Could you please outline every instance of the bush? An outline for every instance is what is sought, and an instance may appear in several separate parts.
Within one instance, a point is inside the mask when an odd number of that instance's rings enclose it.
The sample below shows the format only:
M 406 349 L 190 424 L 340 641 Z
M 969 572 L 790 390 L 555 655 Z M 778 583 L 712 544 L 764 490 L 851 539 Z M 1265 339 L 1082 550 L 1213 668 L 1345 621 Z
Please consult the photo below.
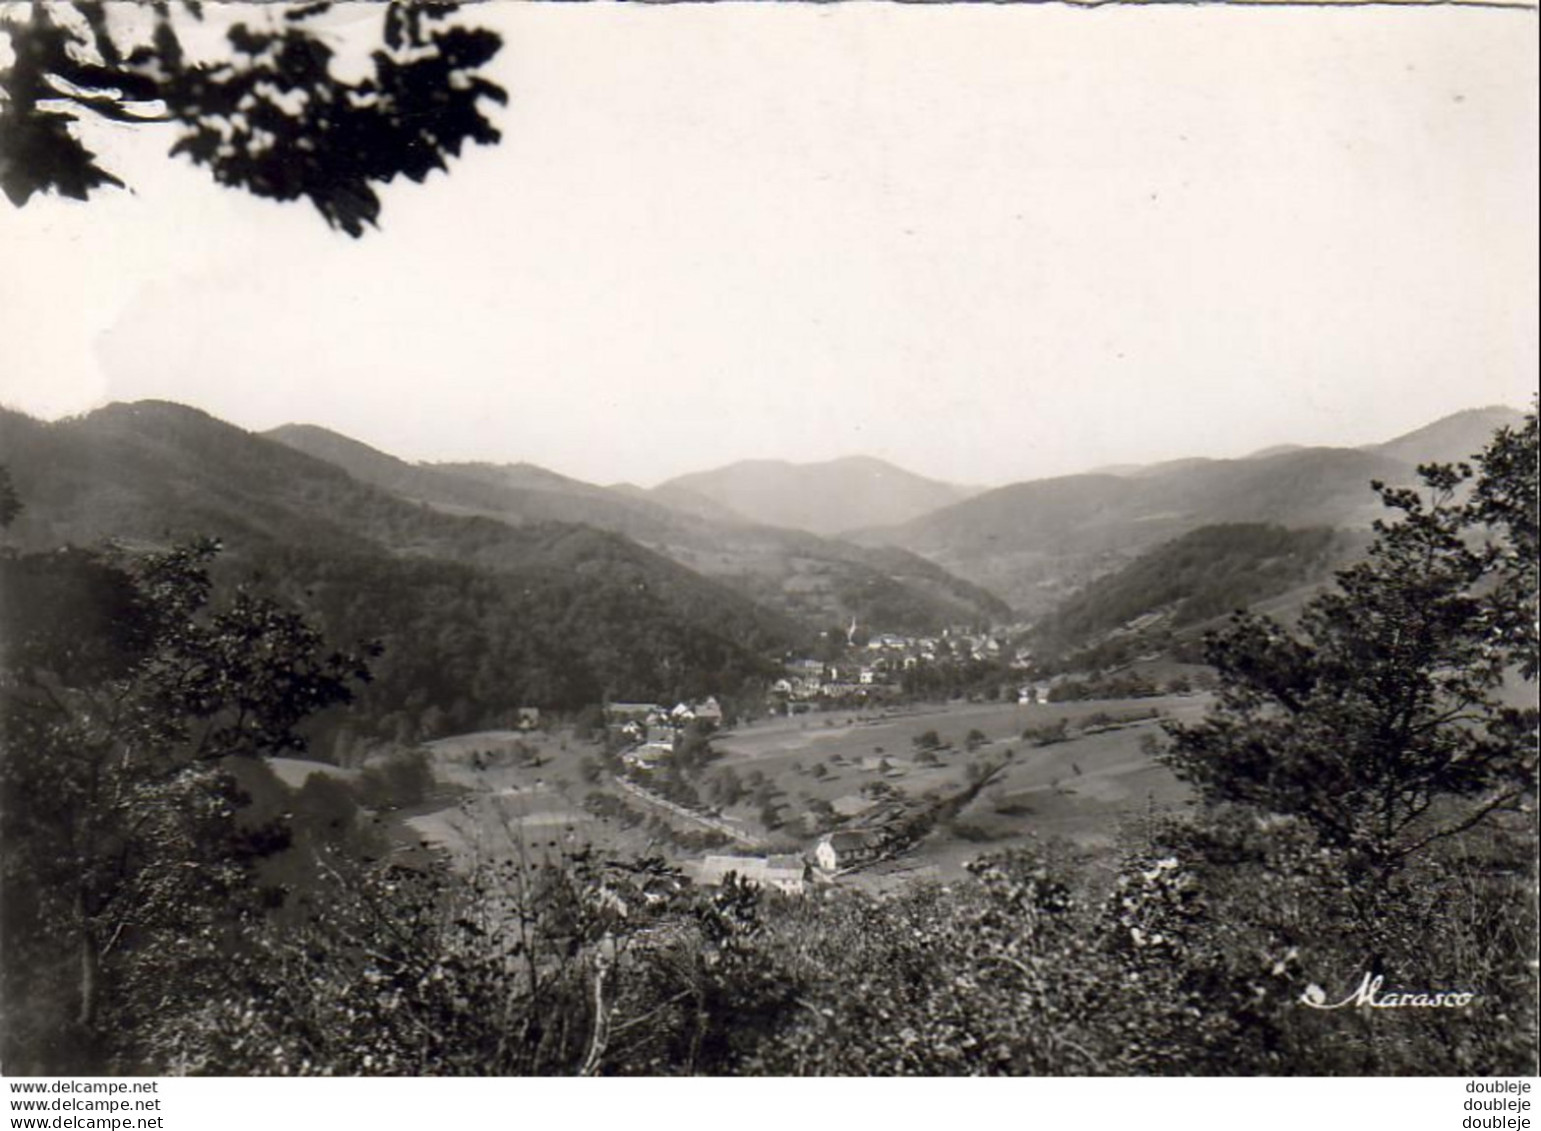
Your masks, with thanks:
M 1069 737 L 1067 720 L 1060 719 L 1053 723 L 1024 729 L 1022 739 L 1036 747 L 1042 747 L 1067 741 Z
M 985 843 L 996 839 L 995 835 L 977 824 L 969 821 L 955 820 L 950 824 L 950 830 L 953 835 L 962 840 L 974 843 Z
M 375 809 L 407 808 L 422 804 L 433 792 L 434 778 L 429 757 L 424 749 L 419 748 L 395 752 L 362 770 L 356 779 L 354 790 L 361 803 Z

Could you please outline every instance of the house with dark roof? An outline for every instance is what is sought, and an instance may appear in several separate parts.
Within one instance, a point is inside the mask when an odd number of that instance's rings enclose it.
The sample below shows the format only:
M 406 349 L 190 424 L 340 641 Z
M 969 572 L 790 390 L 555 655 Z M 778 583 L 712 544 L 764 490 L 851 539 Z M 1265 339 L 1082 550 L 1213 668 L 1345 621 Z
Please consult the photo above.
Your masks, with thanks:
M 877 859 L 887 845 L 888 837 L 882 828 L 840 830 L 825 836 L 816 847 L 814 855 L 818 867 L 824 872 L 831 873 L 848 869 Z

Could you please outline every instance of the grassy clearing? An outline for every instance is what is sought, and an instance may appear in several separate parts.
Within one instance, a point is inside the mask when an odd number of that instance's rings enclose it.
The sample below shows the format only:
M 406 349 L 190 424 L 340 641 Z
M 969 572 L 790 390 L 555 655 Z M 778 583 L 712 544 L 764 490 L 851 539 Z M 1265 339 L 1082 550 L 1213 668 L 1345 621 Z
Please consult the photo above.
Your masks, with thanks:
M 682 832 L 699 831 L 698 827 L 625 793 L 606 776 L 596 781 L 586 781 L 583 762 L 598 760 L 600 745 L 576 739 L 566 730 L 509 731 L 500 729 L 453 736 L 426 744 L 436 780 L 466 791 L 459 803 L 408 820 L 415 834 L 464 863 L 522 856 L 531 859 L 558 856 L 585 846 L 620 856 L 650 854 L 684 858 L 648 832 L 644 825 L 631 826 L 614 816 L 595 816 L 584 807 L 585 798 L 597 792 L 622 801 L 645 818 L 657 817 Z
M 887 716 L 840 713 L 764 723 L 723 736 L 717 745 L 729 754 L 723 763 L 741 771 L 758 768 L 794 799 L 810 796 L 830 801 L 858 793 L 871 782 L 884 781 L 911 796 L 962 788 L 968 764 L 982 758 L 998 759 L 1009 748 L 1017 753 L 1006 773 L 949 825 L 938 829 L 903 859 L 861 875 L 855 882 L 868 888 L 886 888 L 922 877 L 948 879 L 963 875 L 963 864 L 984 852 L 1005 849 L 1032 838 L 1065 838 L 1090 849 L 1111 845 L 1121 823 L 1137 815 L 1186 803 L 1187 789 L 1142 750 L 1142 740 L 1159 730 L 1157 721 L 1142 721 L 1083 735 L 1079 730 L 1097 715 L 1126 716 L 1158 709 L 1168 718 L 1195 719 L 1207 709 L 1207 696 L 1149 698 L 1042 705 L 960 704 Z M 916 767 L 914 738 L 932 730 L 950 748 L 939 751 L 937 768 Z M 1020 739 L 1024 728 L 1053 728 L 1063 718 L 1070 739 L 1040 748 Z M 971 755 L 964 746 L 969 731 L 980 731 L 987 740 Z M 879 751 L 896 767 L 891 775 L 869 767 Z M 829 776 L 816 780 L 808 770 L 821 759 Z
M 265 761 L 276 777 L 291 789 L 301 789 L 312 774 L 318 774 L 348 783 L 358 776 L 357 771 L 310 759 L 290 757 L 269 757 Z
M 960 875 L 967 859 L 1033 838 L 1066 838 L 1089 848 L 1111 844 L 1120 824 L 1132 816 L 1185 803 L 1187 790 L 1142 750 L 1142 740 L 1158 729 L 1151 719 L 1082 734 L 1098 715 L 1117 718 L 1158 710 L 1169 719 L 1201 716 L 1209 701 L 1203 695 L 1042 705 L 956 704 L 882 712 L 834 712 L 764 721 L 723 733 L 713 740 L 722 757 L 706 770 L 706 779 L 730 769 L 742 779 L 758 774 L 779 792 L 784 824 L 776 831 L 764 830 L 758 805 L 747 798 L 723 816 L 783 849 L 811 849 L 817 838 L 804 823 L 812 803 L 848 804 L 879 782 L 910 797 L 953 792 L 963 786 L 970 763 L 1016 754 L 1005 774 L 950 824 L 938 829 L 905 858 L 863 876 L 859 884 L 881 887 L 925 877 L 946 879 Z M 414 832 L 462 859 L 549 854 L 588 844 L 608 853 L 655 852 L 682 862 L 700 856 L 658 842 L 644 829 L 586 812 L 583 799 L 597 789 L 687 832 L 692 827 L 627 795 L 608 780 L 586 782 L 579 764 L 598 750 L 561 732 L 493 732 L 457 736 L 428 744 L 437 778 L 468 791 L 460 805 L 410 818 Z M 1021 738 L 1025 728 L 1051 728 L 1064 719 L 1069 739 L 1039 748 Z M 916 738 L 933 730 L 942 743 L 933 766 L 917 764 Z M 977 732 L 974 751 L 967 750 L 969 732 Z

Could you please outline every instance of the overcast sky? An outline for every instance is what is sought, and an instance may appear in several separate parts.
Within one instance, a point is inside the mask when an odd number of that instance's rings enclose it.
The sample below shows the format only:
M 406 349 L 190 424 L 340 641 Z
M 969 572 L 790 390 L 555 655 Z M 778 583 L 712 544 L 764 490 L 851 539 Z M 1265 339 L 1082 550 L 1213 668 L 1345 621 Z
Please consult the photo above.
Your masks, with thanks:
M 356 242 L 329 230 L 310 207 L 253 200 L 164 155 L 170 136 L 115 130 L 96 145 L 135 192 L 0 208 L 0 402 L 50 418 L 129 398 L 173 398 L 255 430 L 294 420 L 322 424 L 411 459 L 527 460 L 588 480 L 647 482 L 745 457 L 814 460 L 866 452 L 940 478 L 986 484 L 1186 455 L 1237 455 L 1280 442 L 1361 443 L 1384 439 L 1466 406 L 1527 403 L 1537 372 L 1537 69 L 1535 13 L 1471 10 L 712 5 L 615 7 L 491 3 L 471 13 L 506 36 L 494 73 L 513 98 L 496 116 L 504 144 L 472 152 L 447 175 L 386 192 L 382 230 Z

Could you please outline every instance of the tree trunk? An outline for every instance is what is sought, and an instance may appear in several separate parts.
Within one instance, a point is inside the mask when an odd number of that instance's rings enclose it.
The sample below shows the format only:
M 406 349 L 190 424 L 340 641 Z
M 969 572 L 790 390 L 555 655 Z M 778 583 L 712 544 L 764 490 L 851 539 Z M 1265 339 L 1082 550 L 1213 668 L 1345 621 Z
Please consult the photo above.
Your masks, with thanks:
M 79 950 L 78 992 L 79 998 L 77 1024 L 89 1033 L 94 1031 L 98 1006 L 100 974 L 100 958 L 87 918 L 85 893 L 83 889 L 77 892 L 76 911 L 80 921 L 78 946 Z

